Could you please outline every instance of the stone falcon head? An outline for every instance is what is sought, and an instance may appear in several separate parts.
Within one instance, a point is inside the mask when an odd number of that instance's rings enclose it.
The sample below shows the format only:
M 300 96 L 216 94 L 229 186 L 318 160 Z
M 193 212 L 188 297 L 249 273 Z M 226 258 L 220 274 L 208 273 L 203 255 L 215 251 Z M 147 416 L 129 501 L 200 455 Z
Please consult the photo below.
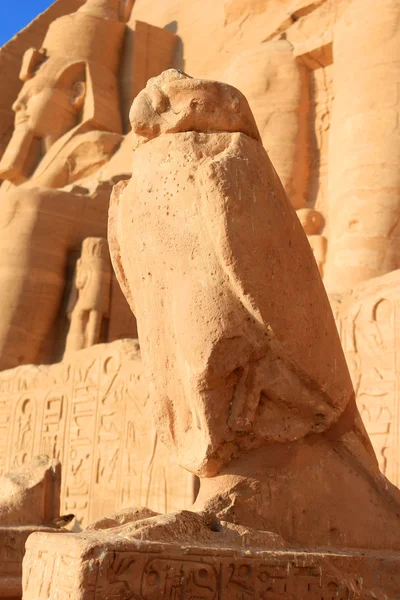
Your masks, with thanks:
M 264 444 L 293 442 L 309 434 L 324 432 L 338 419 L 354 394 L 332 313 L 308 240 L 260 141 L 259 133 L 245 97 L 236 89 L 223 83 L 193 79 L 172 69 L 151 80 L 134 101 L 130 114 L 134 136 L 132 180 L 114 187 L 109 214 L 109 242 L 114 269 L 137 320 L 141 346 L 158 433 L 184 467 L 202 476 L 213 476 L 233 458 Z
M 134 146 L 143 143 L 163 134 L 193 131 L 202 132 L 242 132 L 254 139 L 260 141 L 260 136 L 253 116 L 247 101 L 243 94 L 232 86 L 214 81 L 195 79 L 180 71 L 173 69 L 169 69 L 157 77 L 150 79 L 145 88 L 138 96 L 132 106 L 130 113 L 130 120 L 134 136 Z

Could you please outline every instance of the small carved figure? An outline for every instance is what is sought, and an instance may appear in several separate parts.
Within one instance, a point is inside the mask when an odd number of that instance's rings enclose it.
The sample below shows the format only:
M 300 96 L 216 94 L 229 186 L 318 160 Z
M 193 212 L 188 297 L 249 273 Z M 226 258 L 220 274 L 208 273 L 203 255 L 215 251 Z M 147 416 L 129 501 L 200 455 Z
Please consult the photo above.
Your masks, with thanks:
M 323 277 L 323 267 L 326 259 L 327 243 L 326 237 L 321 234 L 324 224 L 324 220 L 322 215 L 319 211 L 309 208 L 303 208 L 296 211 L 298 217 L 306 234 L 315 258 L 321 277 Z
M 108 317 L 110 304 L 111 270 L 107 241 L 102 238 L 86 238 L 82 245 L 82 254 L 76 265 L 75 284 L 71 294 L 67 312 L 71 322 L 66 344 L 66 354 L 78 350 L 89 347 L 101 341 L 101 335 L 103 320 Z
M 118 72 L 126 26 L 119 18 L 120 0 L 87 0 L 77 11 L 54 20 L 47 31 L 42 48 L 27 50 L 23 59 L 20 77 L 24 83 L 13 107 L 15 114 L 15 130 L 0 162 L 0 180 L 4 179 L 0 193 L 0 369 L 43 361 L 42 349 L 60 308 L 65 283 L 64 276 L 68 253 L 88 236 L 104 236 L 106 214 L 104 192 L 88 193 L 87 189 L 79 189 L 76 183 L 83 178 L 93 177 L 115 152 L 122 140 Z M 107 52 L 104 52 L 104 40 L 107 40 Z M 21 329 L 21 321 L 30 324 Z

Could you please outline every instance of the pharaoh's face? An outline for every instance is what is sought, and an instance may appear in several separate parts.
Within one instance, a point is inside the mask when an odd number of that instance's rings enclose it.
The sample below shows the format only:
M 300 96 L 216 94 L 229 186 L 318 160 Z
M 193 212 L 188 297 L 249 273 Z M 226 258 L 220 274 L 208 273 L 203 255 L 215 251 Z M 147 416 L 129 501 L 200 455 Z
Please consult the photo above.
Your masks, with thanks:
M 32 132 L 36 138 L 43 138 L 58 132 L 61 124 L 71 125 L 76 119 L 74 108 L 67 89 L 59 89 L 54 81 L 39 75 L 28 81 L 24 84 L 18 97 L 13 106 L 15 114 L 15 130 L 26 130 Z
M 33 55 L 30 51 L 21 71 L 21 77 L 25 82 L 13 106 L 15 114 L 15 126 L 13 135 L 0 162 L 0 179 L 7 179 L 16 184 L 20 184 L 30 176 L 32 171 L 32 166 L 40 160 L 41 155 L 49 149 L 55 141 L 75 127 L 79 120 L 79 116 L 83 108 L 86 93 L 85 72 L 85 64 L 81 62 L 75 63 L 59 58 L 47 58 L 38 52 L 42 61 L 38 68 L 36 62 L 31 60 Z M 39 139 L 40 145 L 33 142 Z

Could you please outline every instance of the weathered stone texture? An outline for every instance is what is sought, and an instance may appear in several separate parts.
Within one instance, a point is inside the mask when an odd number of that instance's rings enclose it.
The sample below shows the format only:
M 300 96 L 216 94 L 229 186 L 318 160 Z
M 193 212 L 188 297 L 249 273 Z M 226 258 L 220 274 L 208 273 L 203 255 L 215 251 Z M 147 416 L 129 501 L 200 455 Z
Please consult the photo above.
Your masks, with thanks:
M 33 536 L 26 562 L 26 599 L 62 597 L 80 600 L 116 598 L 242 598 L 247 597 L 389 599 L 400 597 L 397 573 L 399 542 L 399 493 L 380 473 L 399 485 L 400 417 L 398 348 L 399 228 L 399 0 L 167 0 L 59 0 L 0 51 L 0 176 L 5 180 L 0 189 L 0 369 L 10 369 L 0 374 L 0 472 L 24 466 L 34 455 L 45 452 L 63 462 L 62 512 L 77 512 L 79 525 L 95 520 L 94 531 L 55 544 L 53 536 Z M 105 239 L 109 196 L 116 183 L 110 215 L 110 243 L 119 284 L 103 252 L 99 260 L 86 260 L 90 239 Z M 188 506 L 194 498 L 195 478 L 172 463 L 158 436 L 185 467 L 204 478 L 194 513 L 179 512 L 170 520 L 157 514 Z M 17 589 L 24 532 L 10 543 L 11 581 L 0 580 L 0 591 Z M 89 347 L 139 333 L 144 366 L 132 341 Z M 358 407 L 321 277 L 328 292 L 355 390 Z M 333 547 L 332 553 L 285 552 L 288 547 Z M 194 74 L 198 80 L 170 71 L 146 85 L 147 80 L 171 66 Z M 155 511 L 123 511 L 105 520 L 104 516 L 129 505 L 144 505 Z M 247 559 L 235 549 L 234 536 L 250 543 Z M 204 547 L 219 531 L 227 549 Z M 365 548 L 364 556 L 336 548 Z M 263 530 L 267 537 L 255 538 L 254 529 Z M 377 461 L 359 414 L 370 434 Z M 121 287 L 138 319 L 131 315 Z M 206 78 L 235 85 L 239 91 Z M 151 546 L 150 539 L 171 545 Z M 257 546 L 272 550 L 260 555 Z
M 346 294 L 332 296 L 331 300 L 343 346 L 357 396 L 357 401 L 361 415 L 375 450 L 381 471 L 396 485 L 400 486 L 400 392 L 399 388 L 400 374 L 400 365 L 398 357 L 398 349 L 400 342 L 400 309 L 399 302 L 400 270 L 391 273 L 358 285 Z
M 74 535 L 64 536 L 61 541 L 52 535 L 32 535 L 27 544 L 27 554 L 24 561 L 24 600 L 47 600 L 55 596 L 60 600 L 100 600 L 130 598 L 138 600 L 180 599 L 223 600 L 255 600 L 261 598 L 289 600 L 355 600 L 396 599 L 400 588 L 399 569 L 400 556 L 394 553 L 352 552 L 273 551 L 251 548 L 218 547 L 218 533 L 214 533 L 214 540 L 205 546 L 189 544 L 185 546 L 144 541 L 130 541 L 111 534 L 96 535 L 87 533 L 83 540 Z
M 0 179 L 4 180 L 0 189 L 0 313 L 0 370 L 23 364 L 53 362 L 60 359 L 65 349 L 64 303 L 72 283 L 68 268 L 87 237 L 105 237 L 108 202 L 113 183 L 127 176 L 123 160 L 116 160 L 111 168 L 110 160 L 124 145 L 124 122 L 133 98 L 150 77 L 171 65 L 178 38 L 174 33 L 142 22 L 126 23 L 133 4 L 109 0 L 89 0 L 69 14 L 52 19 L 43 40 L 33 23 L 28 29 L 37 43 L 22 55 L 22 47 L 18 46 L 19 68 L 11 75 L 16 78 L 17 72 L 24 83 L 12 105 L 15 115 L 14 130 L 0 161 Z M 114 339 L 106 333 L 92 336 L 89 344 Z M 50 19 L 51 11 L 37 21 L 43 26 Z M 123 331 L 127 338 L 135 333 L 135 326 Z M 116 318 L 115 310 L 109 309 L 107 319 Z
M 36 531 L 45 532 L 55 531 L 55 521 L 60 515 L 61 464 L 56 460 L 52 460 L 46 456 L 37 456 L 27 464 L 4 475 L 0 476 L 0 598 L 7 600 L 20 600 L 22 593 L 22 562 L 25 552 L 25 543 L 30 534 Z M 26 434 L 27 430 L 25 426 L 22 436 Z
M 262 144 L 245 98 L 239 91 L 224 83 L 196 79 L 172 69 L 151 80 L 135 100 L 130 113 L 134 143 L 131 181 L 115 185 L 109 212 L 109 243 L 114 269 L 137 321 L 157 431 L 177 462 L 202 478 L 194 509 L 216 514 L 221 520 L 276 534 L 295 546 L 398 549 L 400 492 L 383 477 L 355 403 L 354 392 L 331 310 L 306 233 L 313 239 L 322 224 L 318 211 L 309 211 L 302 227 Z M 379 521 L 379 532 L 372 526 Z

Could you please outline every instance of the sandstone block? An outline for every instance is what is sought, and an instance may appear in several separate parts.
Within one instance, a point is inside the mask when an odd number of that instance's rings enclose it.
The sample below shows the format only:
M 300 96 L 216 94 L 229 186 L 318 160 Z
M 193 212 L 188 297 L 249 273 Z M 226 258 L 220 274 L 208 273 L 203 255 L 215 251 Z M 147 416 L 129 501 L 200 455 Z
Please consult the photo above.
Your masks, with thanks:
M 110 531 L 101 535 L 88 533 L 83 536 L 70 535 L 60 538 L 50 534 L 32 534 L 27 543 L 27 552 L 24 562 L 24 600 L 120 600 L 172 600 L 178 598 L 182 600 L 254 600 L 258 599 L 293 600 L 353 600 L 394 599 L 398 597 L 400 586 L 400 555 L 395 553 L 344 551 L 269 550 L 260 548 L 237 547 L 227 544 L 218 544 L 218 533 L 213 534 L 215 539 L 206 545 L 192 541 L 184 543 L 171 543 L 131 540 L 114 534 Z

